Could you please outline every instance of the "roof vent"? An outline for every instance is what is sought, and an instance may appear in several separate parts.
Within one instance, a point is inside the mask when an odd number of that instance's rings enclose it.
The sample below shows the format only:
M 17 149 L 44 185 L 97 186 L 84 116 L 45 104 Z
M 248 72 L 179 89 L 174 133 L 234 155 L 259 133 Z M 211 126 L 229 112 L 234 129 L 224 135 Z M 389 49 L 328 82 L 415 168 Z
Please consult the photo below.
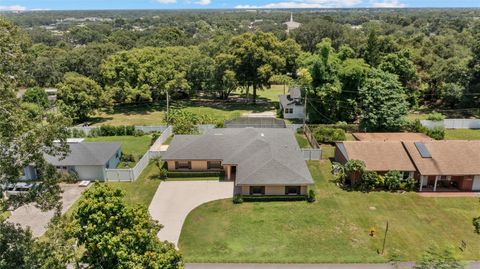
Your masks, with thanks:
M 263 137 L 266 135 L 263 133 L 260 134 L 262 138 Z
M 424 143 L 422 142 L 414 142 L 414 143 L 422 158 L 432 158 L 431 154 Z

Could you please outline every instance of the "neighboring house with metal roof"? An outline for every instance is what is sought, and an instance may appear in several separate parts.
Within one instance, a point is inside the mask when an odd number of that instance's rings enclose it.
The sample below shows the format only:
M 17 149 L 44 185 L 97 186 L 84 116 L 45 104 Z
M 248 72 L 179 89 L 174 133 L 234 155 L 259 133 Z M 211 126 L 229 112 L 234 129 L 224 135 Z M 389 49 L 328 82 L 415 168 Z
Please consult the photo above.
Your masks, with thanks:
M 289 90 L 288 94 L 280 95 L 279 96 L 280 109 L 282 109 L 283 117 L 286 119 L 303 119 L 305 116 L 305 108 L 302 100 L 301 88 L 295 87 Z
M 480 141 L 469 141 L 453 140 L 441 141 L 429 140 L 417 141 L 413 140 L 398 141 L 388 140 L 386 141 L 346 141 L 336 143 L 335 154 L 335 160 L 340 163 L 344 164 L 349 160 L 360 160 L 365 162 L 366 170 L 382 173 L 389 171 L 395 170 L 403 172 L 405 177 L 409 176 L 419 181 L 419 191 L 480 191 Z
M 226 180 L 234 181 L 236 192 L 245 195 L 306 195 L 308 186 L 313 185 L 313 180 L 294 136 L 293 131 L 289 129 L 261 128 L 225 128 L 223 129 L 213 129 L 202 135 L 176 135 L 172 141 L 167 151 L 161 158 L 168 163 L 168 171 L 224 171 Z
M 65 158 L 44 154 L 44 157 L 47 162 L 56 167 L 59 172 L 70 173 L 76 173 L 80 180 L 105 180 L 105 169 L 109 169 L 116 168 L 119 164 L 122 153 L 121 147 L 121 143 L 117 142 L 87 142 L 71 140 L 67 142 L 70 151 Z M 33 180 L 37 178 L 34 166 L 25 167 L 25 179 L 29 180 Z

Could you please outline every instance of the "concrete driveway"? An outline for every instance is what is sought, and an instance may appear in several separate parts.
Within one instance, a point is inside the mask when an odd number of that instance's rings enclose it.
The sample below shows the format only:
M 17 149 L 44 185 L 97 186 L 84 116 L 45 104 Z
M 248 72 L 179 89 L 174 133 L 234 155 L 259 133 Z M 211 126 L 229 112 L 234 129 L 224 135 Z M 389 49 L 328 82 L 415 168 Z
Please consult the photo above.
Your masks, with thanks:
M 45 233 L 48 224 L 51 219 L 54 215 L 54 210 L 43 212 L 39 209 L 31 205 L 25 205 L 13 211 L 11 215 L 8 219 L 9 222 L 14 223 L 20 224 L 23 228 L 30 227 L 32 232 L 33 236 L 37 237 L 41 236 Z M 61 187 L 63 191 L 62 195 L 61 193 L 63 206 L 62 209 L 62 213 L 65 213 L 75 202 L 81 195 L 86 188 L 84 187 L 80 187 L 75 184 L 62 184 Z
M 233 197 L 233 191 L 234 187 L 233 182 L 205 181 L 167 181 L 160 184 L 149 207 L 149 211 L 153 219 L 159 221 L 164 227 L 158 234 L 159 239 L 171 242 L 178 246 L 178 242 L 183 224 L 189 212 L 200 205 L 210 201 L 229 198 Z

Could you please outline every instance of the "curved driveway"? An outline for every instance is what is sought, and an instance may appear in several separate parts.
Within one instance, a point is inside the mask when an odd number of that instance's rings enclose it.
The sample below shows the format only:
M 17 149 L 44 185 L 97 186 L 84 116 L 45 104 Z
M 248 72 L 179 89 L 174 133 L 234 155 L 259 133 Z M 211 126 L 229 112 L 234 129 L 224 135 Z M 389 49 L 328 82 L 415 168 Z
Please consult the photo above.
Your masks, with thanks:
M 149 207 L 149 211 L 153 219 L 159 221 L 164 227 L 159 231 L 158 235 L 159 239 L 169 241 L 178 246 L 178 242 L 183 224 L 189 212 L 200 205 L 207 202 L 216 200 L 229 198 L 233 197 L 233 191 L 234 187 L 233 182 L 205 181 L 167 181 L 160 184 L 155 194 Z

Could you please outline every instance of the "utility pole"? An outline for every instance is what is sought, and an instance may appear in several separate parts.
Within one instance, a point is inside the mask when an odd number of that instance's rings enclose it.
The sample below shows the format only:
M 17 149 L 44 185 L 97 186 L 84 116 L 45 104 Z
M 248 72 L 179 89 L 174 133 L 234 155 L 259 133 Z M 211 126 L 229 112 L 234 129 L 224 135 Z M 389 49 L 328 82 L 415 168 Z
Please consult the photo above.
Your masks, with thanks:
M 167 108 L 166 111 L 166 120 L 168 124 L 169 121 L 169 92 L 167 88 L 166 93 Z
M 308 89 L 304 88 L 305 95 L 304 102 L 304 111 L 303 124 L 305 127 L 306 122 L 307 112 L 307 90 Z
M 387 219 L 385 233 L 383 243 L 381 254 L 383 257 L 385 248 L 387 235 L 389 228 L 389 223 Z

